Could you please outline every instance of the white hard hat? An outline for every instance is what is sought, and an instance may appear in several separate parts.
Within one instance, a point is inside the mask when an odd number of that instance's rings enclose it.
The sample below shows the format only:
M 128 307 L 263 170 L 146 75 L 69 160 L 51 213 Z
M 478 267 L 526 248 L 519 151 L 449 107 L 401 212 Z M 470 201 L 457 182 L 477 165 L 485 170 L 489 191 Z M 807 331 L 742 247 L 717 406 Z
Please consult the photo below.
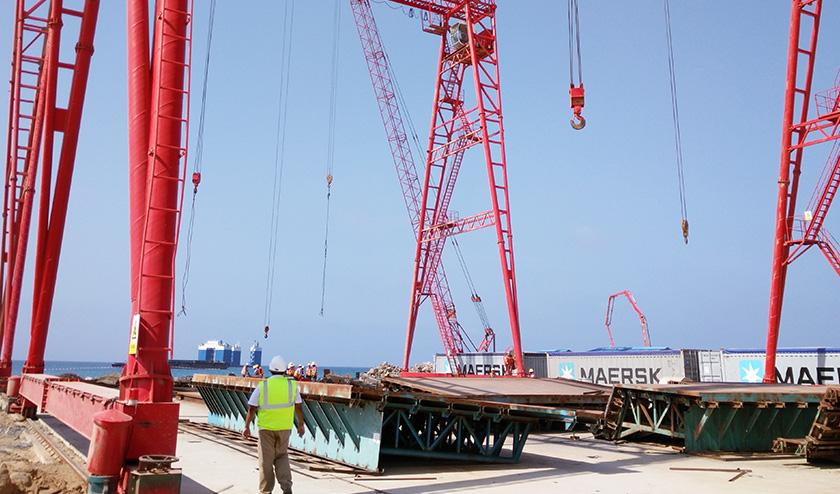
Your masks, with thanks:
M 275 372 L 283 372 L 286 368 L 286 362 L 284 358 L 280 356 L 274 356 L 270 362 L 269 366 L 269 370 Z

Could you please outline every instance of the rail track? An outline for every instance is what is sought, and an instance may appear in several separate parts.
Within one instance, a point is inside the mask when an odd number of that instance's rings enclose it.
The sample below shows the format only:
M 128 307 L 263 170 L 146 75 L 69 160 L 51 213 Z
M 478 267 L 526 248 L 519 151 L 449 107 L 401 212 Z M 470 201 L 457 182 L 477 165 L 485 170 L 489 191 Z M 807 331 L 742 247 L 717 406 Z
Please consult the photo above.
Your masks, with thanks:
M 41 424 L 29 423 L 26 429 L 32 432 L 34 437 L 51 457 L 67 465 L 83 482 L 87 482 L 88 475 L 84 466 L 79 458 L 75 458 L 73 454 L 68 452 L 68 447 L 55 437 L 53 433 L 48 433 L 43 430 L 46 426 L 42 426 Z

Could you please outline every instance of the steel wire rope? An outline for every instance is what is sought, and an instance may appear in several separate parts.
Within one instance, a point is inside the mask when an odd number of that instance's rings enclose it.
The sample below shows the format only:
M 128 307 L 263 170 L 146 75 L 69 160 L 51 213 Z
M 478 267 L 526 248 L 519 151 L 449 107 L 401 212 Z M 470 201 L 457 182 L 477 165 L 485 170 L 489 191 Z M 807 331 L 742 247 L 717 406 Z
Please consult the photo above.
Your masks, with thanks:
M 216 5 L 216 0 L 211 0 L 209 8 L 205 58 L 204 62 L 202 86 L 199 121 L 196 142 L 196 147 L 193 162 L 193 181 L 194 187 L 190 207 L 190 211 L 187 229 L 186 244 L 184 249 L 185 257 L 181 288 L 181 308 L 179 314 L 186 316 L 186 293 L 189 279 L 191 264 L 192 244 L 194 233 L 196 209 L 196 200 L 203 162 L 205 120 L 208 82 Z
M 274 168 L 271 217 L 269 234 L 264 313 L 264 336 L 266 339 L 270 328 L 274 286 L 276 275 L 277 255 L 279 242 L 277 237 L 279 232 L 279 207 L 282 188 L 282 181 L 285 162 L 285 149 L 288 108 L 288 99 L 290 75 L 295 6 L 294 0 L 288 0 L 284 5 L 282 20 L 283 33 L 281 41 L 280 82 L 278 93 L 277 120 L 275 139 Z
M 461 269 L 467 281 L 471 294 L 471 299 L 478 315 L 485 329 L 491 327 L 490 323 L 473 279 L 467 265 L 458 241 L 453 235 L 452 241 Z
M 338 75 L 340 40 L 341 0 L 335 0 L 332 55 L 331 62 L 331 79 L 329 111 L 326 185 L 327 183 L 324 241 L 324 249 L 321 288 L 321 302 L 319 314 L 323 318 L 325 311 L 326 283 L 328 258 L 331 193 L 333 179 L 335 148 L 335 132 L 337 109 Z
M 579 17 L 578 0 L 568 0 L 567 16 L 569 37 L 568 36 L 569 65 L 570 85 L 574 86 L 581 84 L 583 79 L 582 74 L 582 61 L 580 39 Z M 574 61 L 575 55 L 577 63 L 577 82 L 575 82 Z
M 684 241 L 688 245 L 689 233 L 687 214 L 685 176 L 679 112 L 672 36 L 670 5 L 670 0 L 664 0 L 664 9 L 666 29 L 667 51 L 670 90 L 672 110 L 672 116 L 674 131 L 674 138 L 680 203 L 681 223 L 681 228 Z

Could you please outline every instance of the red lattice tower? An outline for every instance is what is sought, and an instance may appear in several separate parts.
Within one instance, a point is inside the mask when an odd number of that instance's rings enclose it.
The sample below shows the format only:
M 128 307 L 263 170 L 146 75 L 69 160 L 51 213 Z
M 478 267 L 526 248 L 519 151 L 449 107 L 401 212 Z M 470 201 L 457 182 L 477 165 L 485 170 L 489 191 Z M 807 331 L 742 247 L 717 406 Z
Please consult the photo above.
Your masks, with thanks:
M 495 229 L 517 369 L 524 369 L 522 356 L 505 150 L 495 15 L 496 5 L 494 0 L 436 0 L 432 1 L 394 0 L 394 2 L 424 11 L 424 30 L 441 37 L 433 111 L 421 197 L 403 368 L 408 368 L 419 307 L 428 298 L 433 298 L 439 287 L 438 271 L 447 237 L 488 227 Z M 456 219 L 448 210 L 463 159 L 472 148 L 478 148 L 483 156 L 487 173 L 490 196 L 490 210 Z M 436 319 L 444 316 L 436 310 Z
M 787 270 L 789 265 L 811 247 L 818 246 L 835 271 L 840 275 L 840 260 L 834 239 L 823 227 L 824 222 L 840 184 L 840 154 L 836 141 L 840 134 L 840 80 L 835 80 L 835 87 L 815 95 L 816 117 L 809 118 L 813 76 L 822 10 L 822 0 L 792 0 L 786 87 L 784 108 L 781 152 L 772 271 L 764 381 L 774 383 L 776 354 Z M 806 148 L 834 141 L 834 147 L 803 219 L 797 219 L 796 206 L 804 152 Z

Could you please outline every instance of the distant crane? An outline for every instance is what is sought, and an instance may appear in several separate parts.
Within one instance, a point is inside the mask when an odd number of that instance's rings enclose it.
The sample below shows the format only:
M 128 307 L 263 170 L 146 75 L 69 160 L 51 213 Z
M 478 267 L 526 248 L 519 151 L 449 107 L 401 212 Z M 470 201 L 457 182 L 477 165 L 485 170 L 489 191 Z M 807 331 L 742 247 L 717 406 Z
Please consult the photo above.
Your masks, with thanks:
M 611 329 L 612 317 L 614 309 L 615 299 L 622 296 L 626 298 L 639 318 L 640 321 L 644 347 L 645 346 L 650 348 L 651 344 L 646 316 L 641 311 L 635 299 L 629 290 L 622 291 L 609 296 L 605 319 L 605 325 L 610 342 L 610 346 L 614 348 L 616 345 Z

